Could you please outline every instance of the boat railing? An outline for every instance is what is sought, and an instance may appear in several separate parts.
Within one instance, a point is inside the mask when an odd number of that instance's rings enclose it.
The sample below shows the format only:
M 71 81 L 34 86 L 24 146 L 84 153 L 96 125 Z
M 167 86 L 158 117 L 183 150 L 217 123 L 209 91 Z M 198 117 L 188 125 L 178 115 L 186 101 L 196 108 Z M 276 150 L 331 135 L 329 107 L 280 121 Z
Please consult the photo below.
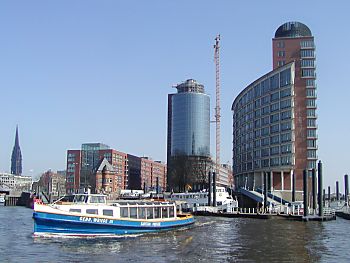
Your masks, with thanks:
M 58 199 L 51 204 L 57 204 L 62 203 L 61 200 L 62 200 L 67 196 L 65 195 L 64 195 Z
M 148 207 L 161 206 L 159 207 L 166 206 L 175 206 L 175 202 L 116 202 L 111 204 L 112 206 L 125 207 Z
M 323 210 L 323 215 L 326 216 L 335 216 L 335 209 L 333 209 L 329 207 L 324 207 Z

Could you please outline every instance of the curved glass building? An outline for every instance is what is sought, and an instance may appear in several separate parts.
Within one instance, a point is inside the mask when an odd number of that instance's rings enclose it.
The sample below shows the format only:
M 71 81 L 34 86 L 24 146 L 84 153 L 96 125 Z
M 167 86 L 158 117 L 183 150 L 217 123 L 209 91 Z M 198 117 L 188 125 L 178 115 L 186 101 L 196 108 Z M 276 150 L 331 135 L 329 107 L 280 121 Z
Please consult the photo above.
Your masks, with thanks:
M 210 158 L 210 99 L 208 95 L 204 93 L 204 86 L 193 79 L 189 79 L 184 82 L 176 86 L 177 94 L 168 94 L 168 150 L 167 154 L 168 164 L 168 174 L 172 173 L 174 169 L 171 168 L 171 159 L 178 156 L 186 156 L 198 160 Z M 173 181 L 175 181 L 170 179 L 169 184 Z
M 244 187 L 251 189 L 262 188 L 264 171 L 268 173 L 268 187 L 270 191 L 279 191 L 284 198 L 289 199 L 293 184 L 292 175 L 296 176 L 294 185 L 296 190 L 302 190 L 304 169 L 310 170 L 316 168 L 317 155 L 316 96 L 316 71 L 314 39 L 309 28 L 300 22 L 288 22 L 278 28 L 272 41 L 273 47 L 273 70 L 247 86 L 235 99 L 232 106 L 233 118 L 233 171 L 235 178 L 235 184 L 237 188 Z
M 182 154 L 189 156 L 191 155 L 210 156 L 209 147 L 210 140 L 209 117 L 209 98 L 207 95 L 199 93 L 189 93 L 180 93 L 172 97 L 172 129 L 171 154 L 172 156 Z
M 191 79 L 190 79 L 176 86 L 178 93 L 176 94 L 171 94 L 171 128 L 170 155 L 173 156 L 179 155 L 194 156 L 210 156 L 210 101 L 209 96 L 204 93 L 204 86 Z

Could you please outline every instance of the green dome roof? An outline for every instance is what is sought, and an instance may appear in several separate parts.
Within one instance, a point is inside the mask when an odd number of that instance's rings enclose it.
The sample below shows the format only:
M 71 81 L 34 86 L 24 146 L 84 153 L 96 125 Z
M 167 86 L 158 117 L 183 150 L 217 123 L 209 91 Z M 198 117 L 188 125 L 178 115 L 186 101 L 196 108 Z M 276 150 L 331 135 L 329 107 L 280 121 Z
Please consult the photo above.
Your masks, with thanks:
M 282 25 L 277 29 L 275 34 L 275 38 L 292 38 L 303 37 L 312 36 L 311 30 L 304 24 L 299 22 L 287 22 Z

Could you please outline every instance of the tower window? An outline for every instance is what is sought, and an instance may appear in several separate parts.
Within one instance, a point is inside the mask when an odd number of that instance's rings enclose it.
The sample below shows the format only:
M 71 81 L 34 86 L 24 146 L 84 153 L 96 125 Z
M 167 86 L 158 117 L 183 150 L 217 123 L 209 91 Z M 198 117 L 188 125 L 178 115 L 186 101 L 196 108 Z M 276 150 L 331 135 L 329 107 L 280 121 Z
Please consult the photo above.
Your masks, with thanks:
M 280 48 L 284 48 L 285 46 L 285 45 L 284 41 L 281 41 L 277 42 L 277 47 Z
M 307 40 L 305 41 L 301 41 L 300 44 L 301 47 L 314 47 L 314 42 L 311 40 Z
M 280 57 L 285 57 L 285 51 L 278 51 L 277 56 Z

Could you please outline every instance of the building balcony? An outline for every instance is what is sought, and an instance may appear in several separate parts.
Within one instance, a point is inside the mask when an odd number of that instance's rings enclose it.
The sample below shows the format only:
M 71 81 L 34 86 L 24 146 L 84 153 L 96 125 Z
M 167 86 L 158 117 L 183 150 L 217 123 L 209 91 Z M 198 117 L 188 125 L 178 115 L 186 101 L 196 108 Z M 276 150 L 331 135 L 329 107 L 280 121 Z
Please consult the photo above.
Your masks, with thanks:
M 300 68 L 303 69 L 316 69 L 316 67 L 314 64 L 313 66 L 309 65 L 301 65 Z
M 317 119 L 318 118 L 317 114 L 313 116 L 307 116 L 307 119 Z
M 317 99 L 317 94 L 309 95 L 307 93 L 306 98 L 312 98 Z
M 315 74 L 311 76 L 301 76 L 302 79 L 316 79 L 317 75 Z
M 306 108 L 309 109 L 317 109 L 317 105 L 307 105 Z
M 316 139 L 317 140 L 318 139 L 318 135 L 311 136 L 307 135 L 307 139 Z
M 318 150 L 318 146 L 317 145 L 315 146 L 311 146 L 313 147 L 308 146 L 307 149 L 308 150 Z
M 318 160 L 318 156 L 317 155 L 313 157 L 307 157 L 307 160 Z

